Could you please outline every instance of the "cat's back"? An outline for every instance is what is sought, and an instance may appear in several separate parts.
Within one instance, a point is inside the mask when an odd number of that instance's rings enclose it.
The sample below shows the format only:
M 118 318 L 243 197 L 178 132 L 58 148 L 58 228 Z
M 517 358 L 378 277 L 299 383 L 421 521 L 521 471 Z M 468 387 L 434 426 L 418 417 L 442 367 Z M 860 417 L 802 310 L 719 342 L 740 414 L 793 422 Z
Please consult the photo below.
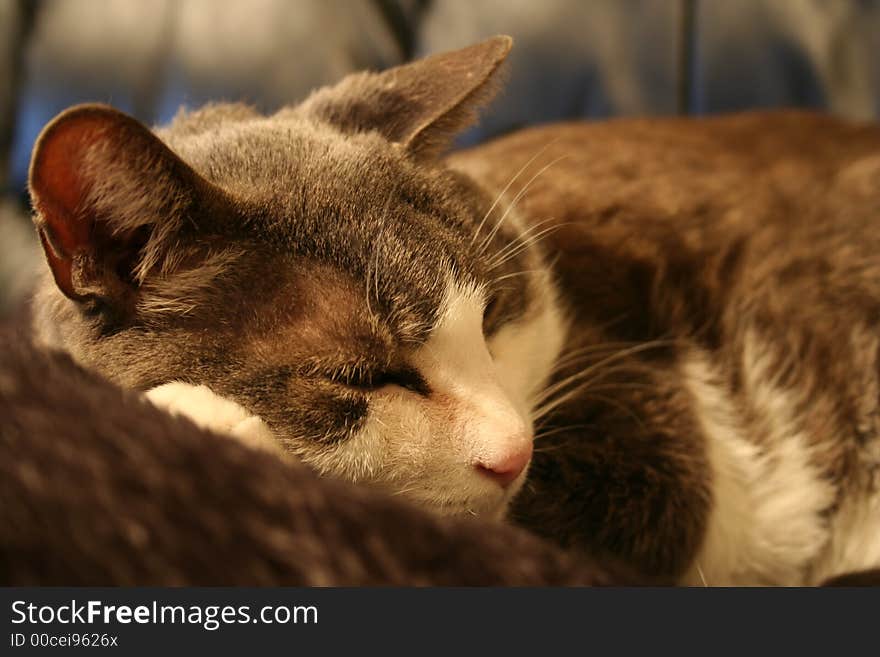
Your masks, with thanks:
M 851 121 L 820 112 L 797 110 L 769 110 L 697 117 L 640 117 L 551 123 L 516 131 L 475 147 L 452 153 L 447 159 L 454 167 L 465 169 L 490 184 L 505 183 L 504 169 L 515 169 L 543 148 L 548 156 L 564 155 L 569 162 L 555 170 L 556 175 L 577 170 L 606 175 L 615 172 L 623 177 L 637 173 L 664 172 L 671 174 L 692 171 L 704 176 L 717 169 L 748 165 L 750 172 L 769 169 L 781 160 L 809 162 L 815 169 L 833 170 L 844 163 L 877 153 L 880 148 L 880 125 L 871 121 Z M 620 169 L 622 163 L 640 166 L 634 170 Z M 500 165 L 489 171 L 488 162 Z
M 708 296 L 732 299 L 762 290 L 800 308 L 810 296 L 826 312 L 839 303 L 848 310 L 856 303 L 851 287 L 863 288 L 865 298 L 880 299 L 880 270 L 877 261 L 880 239 L 875 223 L 880 211 L 880 124 L 850 122 L 823 114 L 797 111 L 769 111 L 697 119 L 677 118 L 623 119 L 542 126 L 512 134 L 482 146 L 451 155 L 449 164 L 478 180 L 491 195 L 499 195 L 525 225 L 541 224 L 542 241 L 556 259 L 558 273 L 572 287 L 587 274 L 606 277 L 622 272 L 627 280 L 617 281 L 620 291 L 632 286 L 632 269 L 645 269 L 647 284 L 663 272 L 674 272 L 690 286 L 709 285 Z M 820 274 L 836 291 L 819 298 L 814 284 Z
M 880 125 L 851 122 L 818 113 L 798 111 L 768 111 L 699 118 L 630 118 L 588 122 L 559 123 L 522 130 L 449 157 L 449 164 L 479 180 L 491 192 L 498 193 L 523 169 L 507 190 L 510 199 L 526 187 L 516 205 L 524 216 L 554 217 L 558 222 L 575 222 L 592 230 L 637 220 L 642 224 L 676 224 L 679 229 L 725 222 L 742 225 L 764 225 L 772 202 L 782 197 L 809 197 L 818 186 L 831 184 L 849 165 L 880 154 Z
M 819 114 L 787 111 L 751 113 L 702 119 L 627 119 L 537 127 L 452 156 L 449 162 L 481 182 L 492 196 L 501 193 L 526 225 L 548 221 L 553 228 L 543 241 L 572 320 L 568 348 L 583 348 L 596 342 L 674 340 L 678 346 L 660 372 L 687 391 L 688 412 L 699 418 L 705 431 L 719 501 L 699 562 L 711 581 L 756 581 L 734 573 L 762 571 L 769 582 L 815 581 L 831 572 L 874 565 L 880 556 L 877 534 L 878 375 L 880 312 L 880 242 L 875 225 L 880 215 L 880 125 L 854 123 Z M 726 542 L 739 531 L 761 536 L 792 563 L 812 564 L 798 574 L 788 574 L 756 547 L 751 565 L 727 563 Z

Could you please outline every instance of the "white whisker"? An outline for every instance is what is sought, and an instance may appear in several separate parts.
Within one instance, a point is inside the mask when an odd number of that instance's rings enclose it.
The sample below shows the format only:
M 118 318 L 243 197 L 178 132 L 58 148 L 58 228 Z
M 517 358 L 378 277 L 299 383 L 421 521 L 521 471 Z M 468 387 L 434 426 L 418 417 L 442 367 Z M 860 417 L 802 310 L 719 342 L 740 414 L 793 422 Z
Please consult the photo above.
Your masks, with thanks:
M 575 425 L 568 425 L 560 427 L 554 427 L 553 429 L 546 431 L 540 431 L 535 434 L 534 440 L 536 441 L 560 433 L 580 429 L 589 429 L 593 425 L 581 424 Z
M 651 349 L 657 348 L 664 343 L 661 341 L 651 341 L 653 342 L 642 343 L 630 348 L 619 351 L 603 359 L 587 368 L 576 373 L 550 386 L 541 392 L 534 402 L 536 404 L 540 403 L 556 392 L 562 389 L 567 385 L 582 377 L 586 377 L 595 372 L 600 368 L 610 364 L 622 358 L 642 352 Z
M 495 200 L 480 222 L 472 236 L 471 245 L 475 242 L 486 221 L 506 193 L 515 182 L 530 165 L 553 144 L 560 140 L 556 138 L 547 143 L 534 154 L 510 180 L 497 196 Z
M 541 227 L 555 220 L 551 218 L 540 222 L 530 227 L 521 234 L 516 236 L 511 242 L 505 245 L 496 253 L 487 260 L 491 262 L 499 258 L 509 250 L 520 244 Z
M 524 270 L 516 272 L 503 275 L 493 279 L 493 283 L 497 283 L 506 279 L 530 274 L 539 273 L 545 270 L 539 269 L 531 269 L 529 270 Z
M 696 564 L 697 571 L 700 577 L 702 583 L 704 587 L 708 587 L 709 586 L 707 582 L 701 567 L 699 563 Z
M 483 253 L 499 230 L 503 224 L 506 218 L 522 197 L 540 175 L 557 163 L 570 156 L 564 155 L 553 160 L 543 167 L 535 174 L 532 177 L 515 196 L 491 231 L 483 241 L 478 249 L 478 253 Z
M 525 250 L 537 244 L 540 240 L 545 238 L 554 231 L 562 227 L 562 223 L 557 225 L 551 226 L 535 235 L 499 260 L 493 262 L 488 266 L 489 270 L 494 269 L 504 264 L 517 256 Z

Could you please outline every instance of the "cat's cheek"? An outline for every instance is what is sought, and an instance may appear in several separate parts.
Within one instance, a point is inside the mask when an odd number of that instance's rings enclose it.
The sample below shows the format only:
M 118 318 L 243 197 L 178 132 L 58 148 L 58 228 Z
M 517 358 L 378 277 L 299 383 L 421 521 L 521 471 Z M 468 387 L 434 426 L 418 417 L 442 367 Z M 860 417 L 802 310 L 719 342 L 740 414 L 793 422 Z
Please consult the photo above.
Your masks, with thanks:
M 479 472 L 475 465 L 481 437 L 463 426 L 478 427 L 473 414 L 467 414 L 468 421 L 448 403 L 434 399 L 427 400 L 417 395 L 397 392 L 377 393 L 372 396 L 368 413 L 359 431 L 331 448 L 303 457 L 313 467 L 323 474 L 360 482 L 376 484 L 394 495 L 400 495 L 421 506 L 442 514 L 461 515 L 467 514 L 498 518 L 502 516 L 509 500 L 522 483 L 525 471 L 512 483 L 502 486 Z
M 555 290 L 547 283 L 540 297 L 522 318 L 501 327 L 488 343 L 501 386 L 523 415 L 531 415 L 532 409 L 529 404 L 545 387 L 551 376 L 555 364 L 563 349 L 567 333 L 567 323 L 562 310 L 555 298 Z

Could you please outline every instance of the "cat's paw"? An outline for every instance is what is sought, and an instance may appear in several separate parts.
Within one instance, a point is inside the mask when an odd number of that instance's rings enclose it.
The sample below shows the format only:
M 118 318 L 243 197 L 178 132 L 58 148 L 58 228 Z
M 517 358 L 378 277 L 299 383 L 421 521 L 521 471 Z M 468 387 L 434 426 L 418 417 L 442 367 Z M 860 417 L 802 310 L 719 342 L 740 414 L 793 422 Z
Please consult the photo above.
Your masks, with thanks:
M 155 387 L 145 393 L 146 398 L 156 406 L 172 414 L 186 417 L 202 428 L 230 436 L 249 446 L 275 453 L 282 453 L 281 447 L 269 428 L 259 416 L 253 415 L 237 403 L 214 393 L 211 389 L 203 385 L 196 386 L 179 382 L 172 382 Z

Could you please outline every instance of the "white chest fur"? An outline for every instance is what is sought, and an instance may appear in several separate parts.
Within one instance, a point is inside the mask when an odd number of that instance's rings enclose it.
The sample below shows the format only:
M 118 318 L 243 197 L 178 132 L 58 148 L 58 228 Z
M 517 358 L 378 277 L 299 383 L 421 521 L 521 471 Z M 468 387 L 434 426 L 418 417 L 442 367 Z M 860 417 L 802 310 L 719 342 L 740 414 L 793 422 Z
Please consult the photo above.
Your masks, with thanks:
M 834 499 L 835 489 L 811 464 L 807 438 L 798 430 L 795 416 L 796 394 L 775 384 L 767 354 L 756 337 L 748 339 L 743 357 L 744 389 L 766 436 L 760 448 L 749 438 L 748 430 L 707 355 L 696 350 L 683 362 L 682 373 L 694 399 L 696 412 L 703 428 L 713 474 L 714 504 L 702 550 L 683 582 L 693 585 L 812 585 L 832 575 L 880 565 L 880 499 L 851 500 L 838 512 L 836 521 L 830 522 L 821 515 Z

